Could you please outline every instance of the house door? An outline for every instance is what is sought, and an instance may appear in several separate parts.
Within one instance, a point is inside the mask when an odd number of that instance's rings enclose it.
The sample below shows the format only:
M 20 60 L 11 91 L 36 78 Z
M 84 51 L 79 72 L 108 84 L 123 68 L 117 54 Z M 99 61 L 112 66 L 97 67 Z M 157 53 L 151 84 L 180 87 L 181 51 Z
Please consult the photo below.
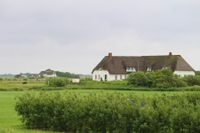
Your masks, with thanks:
M 105 75 L 105 81 L 107 81 L 107 75 Z

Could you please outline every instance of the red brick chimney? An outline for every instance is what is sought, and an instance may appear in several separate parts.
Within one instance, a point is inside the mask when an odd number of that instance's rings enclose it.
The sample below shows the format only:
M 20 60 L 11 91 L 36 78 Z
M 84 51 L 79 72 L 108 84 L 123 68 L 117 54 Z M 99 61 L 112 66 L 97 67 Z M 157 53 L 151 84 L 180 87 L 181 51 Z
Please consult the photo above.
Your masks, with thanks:
M 111 59 L 112 59 L 112 53 L 110 51 L 108 54 L 108 58 Z

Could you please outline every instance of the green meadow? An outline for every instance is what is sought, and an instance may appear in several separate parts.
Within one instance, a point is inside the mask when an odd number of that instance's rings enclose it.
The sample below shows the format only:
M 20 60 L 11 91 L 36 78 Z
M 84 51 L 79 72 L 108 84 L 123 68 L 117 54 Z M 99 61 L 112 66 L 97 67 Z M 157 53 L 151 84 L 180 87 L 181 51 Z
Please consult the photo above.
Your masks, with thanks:
M 20 90 L 28 90 L 35 89 L 45 86 L 45 80 L 40 80 L 30 79 L 28 80 L 24 79 L 20 79 L 8 78 L 10 79 L 6 79 L 0 80 L 0 91 L 9 91 L 13 90 L 11 91 L 17 90 L 15 91 Z
M 28 133 L 26 132 L 35 133 L 45 133 L 44 131 L 30 130 L 25 129 L 25 128 L 21 122 L 20 119 L 17 114 L 15 110 L 15 105 L 16 97 L 17 97 L 25 93 L 26 92 L 20 91 L 9 91 L 11 92 L 5 91 L 1 91 L 0 94 L 0 127 L 0 133 Z
M 101 82 L 85 81 L 79 84 L 70 84 L 64 87 L 58 88 L 54 87 L 54 88 L 49 87 L 45 84 L 45 80 L 30 80 L 26 81 L 22 80 L 18 80 L 8 79 L 10 80 L 6 80 L 0 81 L 0 133 L 28 133 L 26 132 L 35 133 L 51 133 L 52 131 L 35 130 L 26 128 L 21 121 L 20 118 L 15 110 L 15 108 L 17 97 L 19 97 L 27 93 L 38 93 L 42 91 L 44 91 L 48 93 L 63 92 L 77 93 L 86 95 L 90 93 L 116 93 L 131 94 L 133 93 L 140 96 L 152 96 L 165 94 L 166 95 L 180 95 L 186 93 L 190 93 L 190 91 L 184 92 L 186 91 L 141 91 L 145 88 L 131 88 L 126 86 L 126 81 L 114 82 Z

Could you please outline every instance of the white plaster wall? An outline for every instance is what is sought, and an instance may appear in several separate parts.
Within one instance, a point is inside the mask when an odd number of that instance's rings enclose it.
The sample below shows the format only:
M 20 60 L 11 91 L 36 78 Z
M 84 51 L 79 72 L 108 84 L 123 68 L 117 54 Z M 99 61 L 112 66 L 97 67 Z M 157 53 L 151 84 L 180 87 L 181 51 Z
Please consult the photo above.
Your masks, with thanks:
M 108 80 L 109 81 L 115 81 L 115 75 L 111 74 L 110 73 Z
M 101 81 L 101 77 L 104 81 L 105 79 L 105 75 L 107 75 L 107 79 L 108 81 L 110 76 L 108 75 L 110 75 L 108 71 L 104 70 L 95 70 L 92 75 L 92 79 L 97 81 Z M 97 77 L 97 79 L 95 79 L 95 74 Z
M 43 77 L 51 78 L 52 77 L 57 77 L 57 75 L 55 74 L 50 75 L 44 74 Z
M 195 74 L 195 72 L 193 71 L 174 71 L 174 75 L 175 74 L 182 77 L 187 76 L 191 76 L 189 75 L 194 76 Z
M 106 70 L 95 70 L 92 75 L 92 79 L 97 81 L 101 81 L 101 77 L 104 82 L 105 78 L 105 75 L 107 75 L 107 81 L 115 81 L 116 79 L 116 75 L 112 74 L 111 74 Z M 122 80 L 126 78 L 126 75 L 123 74 L 122 77 L 122 79 L 119 78 L 121 77 L 120 74 L 117 74 L 117 80 Z M 97 77 L 97 79 L 95 79 L 95 74 Z
M 92 75 L 92 79 L 97 81 L 101 81 L 101 77 L 104 82 L 105 79 L 105 75 L 107 75 L 107 81 L 114 81 L 116 80 L 116 76 L 117 76 L 117 80 L 122 80 L 126 79 L 128 76 L 129 75 L 122 74 L 122 79 L 121 78 L 120 74 L 115 74 L 117 75 L 113 74 L 108 74 L 110 73 L 106 70 L 95 70 Z M 191 75 L 195 75 L 195 72 L 191 71 L 174 71 L 174 75 L 175 74 L 182 77 Z M 95 75 L 97 75 L 97 79 L 95 79 Z
M 115 81 L 116 80 L 116 76 L 117 76 L 117 80 L 122 80 L 126 79 L 126 75 L 124 74 L 115 74 L 117 75 L 112 74 L 111 76 L 110 74 L 110 81 Z

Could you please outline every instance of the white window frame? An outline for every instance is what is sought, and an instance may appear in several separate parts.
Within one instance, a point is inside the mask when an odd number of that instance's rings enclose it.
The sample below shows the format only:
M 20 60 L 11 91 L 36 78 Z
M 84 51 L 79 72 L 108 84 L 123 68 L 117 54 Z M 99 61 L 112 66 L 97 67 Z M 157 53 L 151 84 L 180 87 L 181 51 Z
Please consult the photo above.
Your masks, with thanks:
M 133 67 L 126 67 L 126 72 L 136 72 L 136 69 Z

